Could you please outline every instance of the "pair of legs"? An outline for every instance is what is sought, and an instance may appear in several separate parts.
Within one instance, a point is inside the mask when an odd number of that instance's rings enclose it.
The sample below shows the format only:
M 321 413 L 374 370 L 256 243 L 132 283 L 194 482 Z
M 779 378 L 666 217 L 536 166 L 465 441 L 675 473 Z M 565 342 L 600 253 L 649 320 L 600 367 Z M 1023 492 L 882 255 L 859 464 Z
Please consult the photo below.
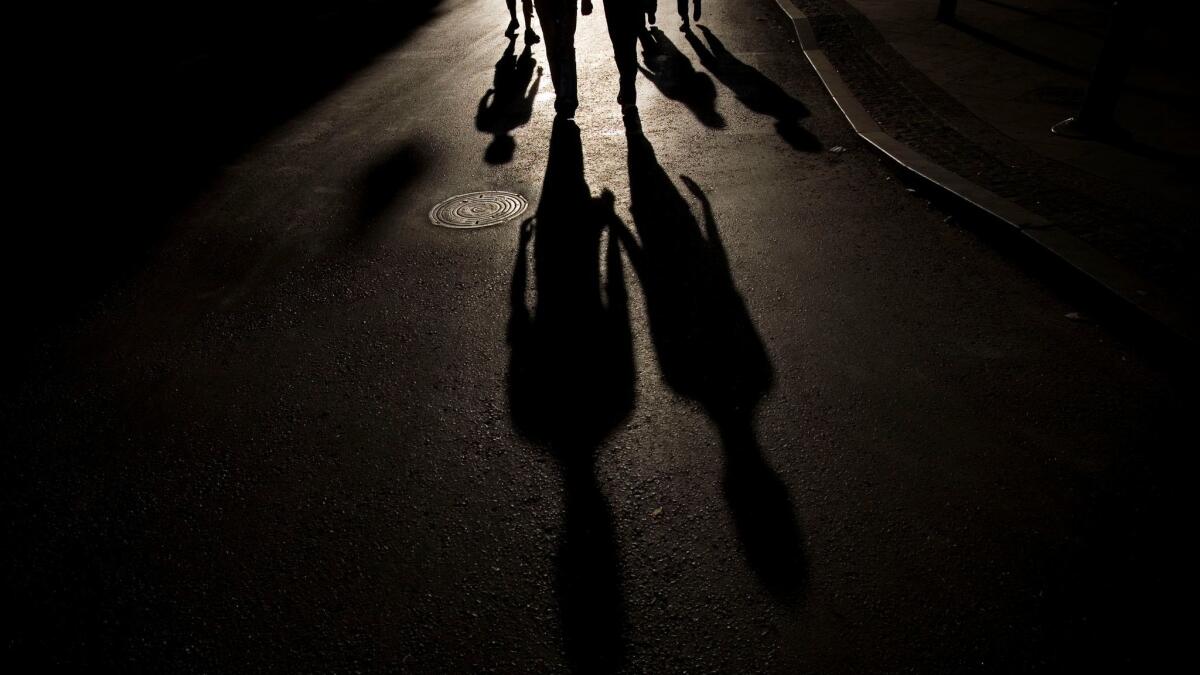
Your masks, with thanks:
M 529 44 L 540 42 L 540 38 L 533 29 L 532 24 L 532 19 L 534 11 L 533 6 L 533 0 L 522 0 L 522 6 L 526 29 L 525 33 L 526 41 Z M 507 7 L 510 14 L 511 19 L 505 34 L 511 37 L 515 37 L 520 25 L 516 12 L 516 4 L 517 0 L 506 0 Z
M 624 106 L 636 105 L 637 47 L 637 37 L 643 26 L 643 11 L 642 0 L 604 0 L 607 25 L 614 52 L 614 57 L 619 75 L 619 87 L 618 102 Z
M 578 8 L 575 0 L 533 0 L 546 41 L 546 55 L 550 72 L 556 95 L 555 108 L 558 113 L 568 117 L 573 116 L 578 104 L 578 94 L 574 40 L 577 23 Z
M 578 106 L 578 91 L 574 40 L 577 24 L 578 7 L 575 0 L 535 0 L 535 5 L 546 39 L 546 49 L 549 66 L 556 93 L 556 111 L 568 117 L 573 116 Z M 625 106 L 636 105 L 636 91 L 637 59 L 636 54 L 637 36 L 642 24 L 640 0 L 604 0 L 606 18 L 620 80 L 618 102 Z M 584 6 L 586 13 L 591 3 L 586 1 Z
M 656 16 L 658 0 L 640 0 L 644 7 L 643 11 L 647 14 L 650 25 L 656 24 Z M 688 13 L 688 0 L 677 0 L 677 9 L 682 21 L 685 26 L 689 24 Z M 693 0 L 693 20 L 698 21 L 701 19 L 702 11 L 702 0 Z
M 677 0 L 677 7 L 678 13 L 684 25 L 688 25 L 688 0 Z M 693 10 L 693 20 L 698 22 L 701 18 L 702 12 L 702 0 L 692 0 Z

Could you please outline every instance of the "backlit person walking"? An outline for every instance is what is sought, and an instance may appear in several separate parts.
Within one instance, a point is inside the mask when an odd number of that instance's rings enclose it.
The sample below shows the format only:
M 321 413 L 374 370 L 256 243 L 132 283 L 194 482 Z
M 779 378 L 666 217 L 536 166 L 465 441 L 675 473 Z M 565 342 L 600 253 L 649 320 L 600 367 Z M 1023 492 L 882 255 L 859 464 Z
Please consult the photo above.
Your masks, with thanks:
M 577 14 L 590 15 L 593 10 L 593 0 L 583 0 L 578 6 L 575 0 L 535 0 L 534 4 L 546 39 L 546 56 L 556 94 L 555 109 L 559 114 L 568 118 L 573 117 L 578 107 L 578 88 L 574 39 L 577 25 Z M 637 35 L 642 26 L 642 0 L 604 0 L 605 14 L 619 76 L 618 102 L 626 109 L 636 106 L 636 92 L 637 60 L 636 53 Z
M 677 0 L 677 9 L 682 23 L 681 30 L 686 29 L 690 24 L 688 14 L 688 0 Z M 693 21 L 700 21 L 702 14 L 702 0 L 692 0 L 693 9 L 692 16 Z
M 526 29 L 525 32 L 525 40 L 526 44 L 535 44 L 540 42 L 540 37 L 534 30 L 532 24 L 533 12 L 533 0 L 522 0 L 522 6 Z M 516 13 L 516 4 L 517 0 L 506 0 L 507 7 L 510 14 L 511 19 L 504 35 L 511 37 L 515 37 L 521 25 Z

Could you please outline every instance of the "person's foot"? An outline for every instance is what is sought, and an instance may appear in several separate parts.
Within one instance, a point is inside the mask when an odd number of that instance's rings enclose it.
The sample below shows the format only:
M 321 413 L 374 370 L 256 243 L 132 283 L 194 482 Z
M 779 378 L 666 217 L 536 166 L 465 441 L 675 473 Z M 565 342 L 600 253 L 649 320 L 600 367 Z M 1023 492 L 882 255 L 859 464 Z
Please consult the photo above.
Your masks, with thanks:
M 682 22 L 680 28 L 680 32 L 687 32 L 690 28 L 689 18 L 685 15 L 681 15 Z
M 520 29 L 520 24 L 518 20 L 514 18 L 510 22 L 506 28 L 505 35 L 509 37 L 515 37 L 518 33 L 519 27 Z
M 654 12 L 648 12 L 647 16 L 649 25 L 656 25 L 656 16 Z
M 593 11 L 593 5 L 592 0 L 582 0 L 581 5 L 581 13 L 584 17 L 590 15 Z
M 527 28 L 525 32 L 525 43 L 528 45 L 537 44 L 541 42 L 540 36 L 531 28 Z
M 700 21 L 702 9 L 701 5 L 697 2 L 694 8 L 693 20 L 697 22 Z

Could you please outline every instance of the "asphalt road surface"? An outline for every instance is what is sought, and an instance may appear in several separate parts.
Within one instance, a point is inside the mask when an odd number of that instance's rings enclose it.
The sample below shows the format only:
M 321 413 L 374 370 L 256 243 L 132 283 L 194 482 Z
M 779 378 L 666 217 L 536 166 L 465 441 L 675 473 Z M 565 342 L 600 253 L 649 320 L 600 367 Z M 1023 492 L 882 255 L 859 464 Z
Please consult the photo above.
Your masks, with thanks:
M 1185 528 L 1191 388 L 1167 361 L 1094 320 L 1015 256 L 906 190 L 853 135 L 809 69 L 772 0 L 708 0 L 701 28 L 682 32 L 672 3 L 660 2 L 659 31 L 640 43 L 640 119 L 622 120 L 602 6 L 579 23 L 581 105 L 575 122 L 556 122 L 543 45 L 509 49 L 501 0 L 447 0 L 416 28 L 230 162 L 168 228 L 144 265 L 27 354 L 3 414 L 6 660 L 80 672 L 697 672 L 930 673 L 1135 670 L 1182 650 L 1191 631 L 1169 610 L 1189 606 L 1192 560 Z M 447 197 L 482 190 L 510 190 L 529 198 L 530 211 L 505 225 L 461 231 L 432 226 L 428 211 Z

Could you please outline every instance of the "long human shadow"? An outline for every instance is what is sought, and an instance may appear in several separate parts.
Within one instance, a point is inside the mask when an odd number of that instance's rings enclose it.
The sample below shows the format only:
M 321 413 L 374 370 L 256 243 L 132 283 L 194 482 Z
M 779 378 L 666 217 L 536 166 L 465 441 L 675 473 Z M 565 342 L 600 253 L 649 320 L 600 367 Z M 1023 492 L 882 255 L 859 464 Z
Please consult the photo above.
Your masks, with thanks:
M 705 126 L 712 128 L 725 128 L 726 121 L 715 108 L 716 88 L 709 75 L 696 70 L 691 62 L 659 28 L 652 27 L 638 35 L 643 51 L 644 66 L 639 67 L 646 79 L 653 83 L 666 98 L 683 103 Z
M 733 91 L 737 99 L 754 112 L 772 117 L 776 120 L 775 127 L 778 134 L 795 149 L 810 152 L 819 151 L 822 147 L 820 141 L 800 124 L 800 120 L 809 116 L 809 110 L 804 104 L 790 95 L 772 80 L 753 67 L 737 59 L 706 26 L 697 26 L 704 35 L 704 42 L 689 28 L 685 28 L 685 37 L 698 56 L 702 65 L 707 69 L 723 84 Z
M 686 175 L 680 178 L 702 208 L 702 223 L 660 164 L 635 115 L 626 118 L 632 218 L 637 235 L 617 229 L 644 291 L 650 333 L 664 382 L 676 392 L 700 404 L 720 434 L 725 458 L 723 488 L 746 559 L 764 586 L 776 598 L 789 603 L 799 600 L 807 574 L 802 536 L 787 487 L 767 463 L 756 438 L 754 420 L 756 406 L 772 385 L 774 368 L 735 284 L 711 205 L 701 188 Z
M 503 164 L 512 160 L 516 144 L 510 132 L 530 122 L 540 83 L 542 70 L 537 68 L 537 78 L 534 77 L 536 62 L 532 55 L 532 46 L 527 43 L 519 58 L 515 54 L 516 38 L 510 36 L 508 45 L 500 60 L 496 63 L 493 85 L 480 100 L 476 116 L 476 128 L 480 131 L 493 134 L 493 139 L 484 154 L 484 160 L 490 164 Z
M 564 483 L 565 517 L 558 550 L 556 583 L 566 655 L 573 672 L 613 672 L 623 664 L 627 634 L 620 565 L 611 510 L 595 473 L 595 454 L 602 441 L 632 411 L 635 379 L 628 303 L 619 241 L 604 231 L 620 226 L 615 217 L 611 192 L 594 199 L 584 177 L 580 131 L 573 121 L 560 117 L 554 122 L 543 188 L 535 216 L 523 223 L 511 287 L 508 392 L 511 417 L 516 431 L 547 449 L 559 465 Z M 530 261 L 532 257 L 533 307 L 528 304 Z

